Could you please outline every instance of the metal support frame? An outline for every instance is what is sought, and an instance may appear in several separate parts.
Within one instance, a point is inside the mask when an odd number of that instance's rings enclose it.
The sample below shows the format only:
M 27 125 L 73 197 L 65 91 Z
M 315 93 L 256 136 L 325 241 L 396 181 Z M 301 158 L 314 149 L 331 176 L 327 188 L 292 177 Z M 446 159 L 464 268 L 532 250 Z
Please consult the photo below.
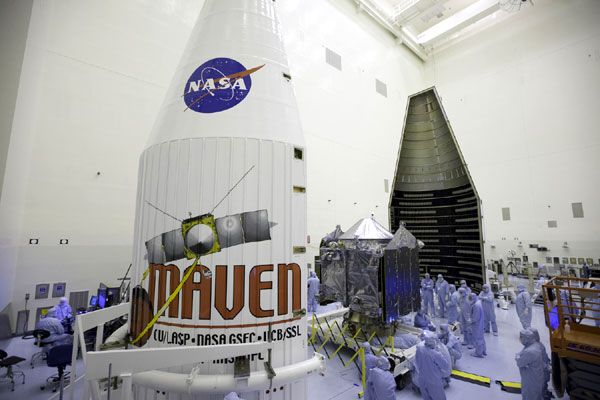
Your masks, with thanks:
M 126 349 L 101 351 L 104 323 L 130 313 L 130 303 L 123 303 L 116 306 L 79 315 L 76 322 L 73 344 L 71 375 L 71 384 L 67 387 L 68 399 L 74 400 L 74 384 L 85 377 L 85 382 L 83 399 L 101 400 L 101 392 L 99 382 L 109 376 L 122 380 L 121 399 L 131 399 L 133 394 L 132 389 L 133 385 L 155 388 L 174 393 L 217 393 L 236 390 L 239 380 L 233 375 L 197 375 L 192 378 L 187 374 L 173 373 L 156 370 L 195 363 L 199 360 L 212 360 L 272 350 L 272 344 L 268 342 L 212 346 L 193 346 L 185 347 Z M 274 369 L 275 377 L 268 376 L 267 371 L 254 372 L 246 379 L 245 390 L 261 390 L 269 387 L 272 381 L 280 385 L 300 379 L 313 372 L 324 372 L 325 357 L 316 353 L 313 358 L 294 364 Z M 87 352 L 85 347 L 84 332 L 94 328 L 98 328 L 94 351 Z M 85 374 L 78 376 L 76 362 L 78 351 L 80 346 L 86 370 Z
M 428 60 L 428 56 L 420 44 L 417 43 L 400 29 L 398 28 L 391 22 L 374 6 L 370 0 L 353 0 L 357 6 L 359 10 L 363 11 L 368 15 L 376 22 L 393 35 L 397 40 L 397 42 L 404 45 L 422 61 L 424 62 Z

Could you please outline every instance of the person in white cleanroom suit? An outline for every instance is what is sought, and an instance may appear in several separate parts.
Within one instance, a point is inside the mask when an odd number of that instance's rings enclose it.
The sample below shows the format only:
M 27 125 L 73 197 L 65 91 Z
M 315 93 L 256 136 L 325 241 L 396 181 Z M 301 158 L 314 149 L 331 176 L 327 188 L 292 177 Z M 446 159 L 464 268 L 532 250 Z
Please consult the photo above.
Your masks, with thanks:
M 469 286 L 467 285 L 466 280 L 461 280 L 460 283 L 460 287 L 465 288 L 465 289 L 468 295 L 469 294 L 471 293 L 471 290 Z
M 307 281 L 308 289 L 307 300 L 307 304 L 308 312 L 317 313 L 318 303 L 317 297 L 319 296 L 320 282 L 315 272 L 311 270 L 310 276 Z
M 67 297 L 61 297 L 58 304 L 54 307 L 56 311 L 56 317 L 61 323 L 64 327 L 67 333 L 72 333 L 72 324 L 74 320 L 72 313 L 72 309 L 68 302 Z
M 494 293 L 492 292 L 489 284 L 484 284 L 483 289 L 479 296 L 483 308 L 484 314 L 484 329 L 486 333 L 490 333 L 490 325 L 494 336 L 498 336 L 498 331 L 495 312 Z
M 520 330 L 520 341 L 524 347 L 520 352 L 516 354 L 515 359 L 521 375 L 521 391 L 523 400 L 539 400 L 543 399 L 543 393 L 541 379 L 544 375 L 544 364 L 542 352 L 536 342 L 534 333 L 528 329 Z
M 438 274 L 437 281 L 435 282 L 436 294 L 437 294 L 440 311 L 440 317 L 444 318 L 446 315 L 446 304 L 447 300 L 446 299 L 448 292 L 448 282 L 444 279 L 442 274 Z
M 456 364 L 456 361 L 462 357 L 462 350 L 459 338 L 455 336 L 452 332 L 450 332 L 448 324 L 442 324 L 438 327 L 440 328 L 440 333 L 438 333 L 438 338 L 442 344 L 446 346 L 451 357 L 452 364 L 452 368 L 455 368 Z
M 459 319 L 461 330 L 463 334 L 463 343 L 461 344 L 468 346 L 468 348 L 472 348 L 471 332 L 470 331 L 471 329 L 469 321 L 470 319 L 470 305 L 467 298 L 467 290 L 463 287 L 458 288 L 459 298 Z
M 42 343 L 50 344 L 54 345 L 63 344 L 67 344 L 72 343 L 73 337 L 67 333 L 65 333 L 64 328 L 60 321 L 56 317 L 56 311 L 54 307 L 51 307 L 48 311 L 45 317 L 39 320 L 35 327 L 36 329 L 45 330 L 49 332 L 50 336 L 42 340 Z M 49 346 L 43 347 L 43 350 L 46 354 L 49 350 Z
M 437 348 L 437 338 L 435 334 L 426 330 L 423 334 L 425 340 L 417 346 L 415 359 L 416 367 L 419 371 L 418 378 L 418 385 L 423 399 L 428 400 L 446 400 L 444 389 L 445 378 L 448 374 L 448 371 L 451 367 L 445 357 Z
M 421 329 L 428 329 L 434 331 L 435 331 L 435 326 L 431 321 L 431 320 L 424 310 L 418 310 L 414 318 L 414 326 Z
M 453 361 L 452 363 L 452 358 L 446 345 L 441 342 L 435 334 L 436 340 L 436 348 L 444 358 L 448 364 L 448 368 L 443 372 L 444 388 L 446 388 L 450 384 L 452 369 Z
M 524 330 L 531 326 L 532 314 L 532 304 L 530 295 L 525 289 L 525 285 L 518 285 L 517 288 L 518 293 L 515 304 L 516 304 L 516 310 L 520 321 Z
M 372 370 L 377 365 L 377 361 L 381 358 L 385 358 L 382 356 L 376 356 L 373 352 L 371 348 L 371 346 L 369 342 L 363 342 L 361 345 L 362 348 L 364 348 L 365 357 L 366 377 L 368 379 L 371 368 Z M 362 363 L 358 364 L 362 366 Z
M 541 342 L 539 332 L 536 328 L 532 327 L 528 329 L 533 333 L 535 338 L 536 344 L 540 349 L 542 355 L 542 359 L 544 364 L 544 376 L 542 381 L 541 379 L 542 391 L 545 400 L 552 399 L 552 393 L 548 389 L 548 384 L 550 380 L 551 374 L 551 361 L 549 357 L 545 347 Z
M 394 337 L 394 347 L 401 349 L 407 349 L 412 347 L 420 343 L 420 339 L 415 335 L 411 333 L 403 333 L 401 332 L 396 334 Z
M 468 300 L 470 307 L 470 315 L 469 319 L 471 340 L 475 348 L 473 356 L 481 358 L 487 355 L 486 350 L 486 345 L 484 335 L 484 313 L 483 308 L 476 294 L 472 293 L 468 295 Z
M 581 278 L 583 278 L 587 279 L 591 277 L 591 272 L 589 266 L 584 261 L 584 263 L 581 270 Z
M 434 316 L 435 314 L 435 308 L 433 300 L 434 286 L 434 281 L 430 278 L 430 274 L 426 273 L 424 278 L 422 279 L 421 284 L 422 293 L 423 307 L 425 313 L 429 314 L 429 309 L 431 309 L 431 315 Z
M 69 306 L 68 301 L 66 297 L 61 297 L 59 303 L 54 307 L 56 310 L 56 318 L 60 320 L 59 321 L 63 322 L 65 320 L 70 320 L 72 317 L 72 309 L 70 305 Z
M 454 324 L 459 318 L 459 303 L 460 293 L 456 289 L 455 284 L 450 284 L 448 288 L 449 290 L 449 300 L 447 310 L 448 320 L 448 324 Z
M 386 357 L 380 357 L 377 361 L 375 367 L 370 370 L 366 384 L 365 396 L 365 400 L 395 400 L 396 396 L 395 392 L 396 388 L 396 383 L 393 375 L 390 371 L 390 364 Z

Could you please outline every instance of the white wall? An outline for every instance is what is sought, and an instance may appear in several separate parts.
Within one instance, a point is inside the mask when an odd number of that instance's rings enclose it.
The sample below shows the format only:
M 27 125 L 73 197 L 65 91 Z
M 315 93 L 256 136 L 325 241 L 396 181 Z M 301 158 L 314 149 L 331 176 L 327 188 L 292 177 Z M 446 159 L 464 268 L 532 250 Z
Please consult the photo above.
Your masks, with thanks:
M 597 264 L 600 257 L 600 134 L 600 23 L 600 2 L 593 0 L 539 0 L 513 17 L 436 55 L 427 65 L 426 78 L 428 85 L 436 85 L 483 203 L 487 260 L 506 256 L 507 250 L 512 249 L 521 255 L 524 249 L 531 260 L 545 262 L 545 257 L 593 257 Z M 572 219 L 571 202 L 583 202 L 585 219 Z M 548 253 L 539 253 L 528 248 L 528 243 L 538 243 L 551 249 Z M 502 221 L 501 207 L 510 207 L 511 221 Z M 559 228 L 548 228 L 547 220 L 556 220 Z M 520 240 L 523 244 L 523 250 L 517 246 Z M 569 248 L 561 247 L 565 240 Z
M 130 262 L 138 159 L 201 4 L 195 0 L 161 1 L 123 1 L 35 0 L 33 9 L 12 134 L 17 139 L 11 143 L 4 188 L 12 195 L 0 205 L 3 220 L 15 219 L 5 237 L 18 241 L 13 248 L 18 256 L 10 266 L 16 273 L 12 297 L 13 325 L 17 311 L 24 307 L 24 293 L 34 293 L 35 284 L 67 281 L 67 291 L 95 289 L 100 281 L 113 285 Z M 308 231 L 312 239 L 308 257 L 314 256 L 320 238 L 340 223 L 346 228 L 371 212 L 386 226 L 388 195 L 382 181 L 393 174 L 407 95 L 422 88 L 421 63 L 364 15 L 358 14 L 349 0 L 317 0 L 308 8 L 303 0 L 277 2 L 308 149 Z M 325 63 L 325 45 L 342 55 L 343 71 L 338 71 Z M 375 77 L 389 84 L 387 99 L 375 92 Z M 55 299 L 29 301 L 32 309 L 53 304 Z M 29 238 L 40 238 L 40 245 L 28 245 Z M 60 238 L 69 238 L 69 245 L 58 245 Z
M 55 304 L 57 299 L 33 300 L 35 284 L 67 281 L 67 291 L 95 290 L 100 282 L 115 286 L 130 262 L 138 158 L 149 133 L 165 91 L 201 5 L 196 1 L 150 2 L 35 0 L 33 8 L 13 126 L 1 208 L 2 222 L 11 221 L 4 237 L 17 243 L 11 244 L 11 254 L 18 254 L 11 267 L 17 272 L 12 287 L 13 326 L 17 310 L 23 309 L 25 293 L 31 293 L 30 309 Z M 39 238 L 40 245 L 29 245 L 29 238 Z M 68 245 L 58 245 L 60 238 L 70 239 Z M 30 328 L 35 318 L 32 311 Z
M 384 191 L 384 178 L 392 181 L 408 94 L 423 89 L 422 63 L 403 46 L 397 46 L 392 38 L 365 15 L 357 12 L 353 2 L 346 0 L 312 1 L 309 8 L 304 1 L 278 1 L 290 67 L 307 145 L 308 175 L 307 193 L 308 205 L 308 232 L 312 239 L 308 247 L 308 262 L 313 263 L 321 237 L 335 229 L 337 223 L 345 230 L 357 221 L 374 213 L 377 220 L 387 227 L 389 194 Z M 342 72 L 325 63 L 325 46 L 342 56 Z M 387 83 L 388 97 L 383 97 L 375 91 L 375 78 Z
M 6 204 L 5 200 L 14 194 L 3 191 L 5 173 L 18 92 L 22 65 L 25 51 L 30 16 L 33 0 L 11 0 L 0 2 L 0 54 L 5 55 L 0 58 L 0 198 L 0 204 Z M 12 295 L 12 284 L 15 274 L 14 268 L 17 255 L 15 231 L 19 225 L 18 219 L 9 214 L 13 211 L 0 206 L 0 278 L 0 311 L 4 310 L 10 302 Z

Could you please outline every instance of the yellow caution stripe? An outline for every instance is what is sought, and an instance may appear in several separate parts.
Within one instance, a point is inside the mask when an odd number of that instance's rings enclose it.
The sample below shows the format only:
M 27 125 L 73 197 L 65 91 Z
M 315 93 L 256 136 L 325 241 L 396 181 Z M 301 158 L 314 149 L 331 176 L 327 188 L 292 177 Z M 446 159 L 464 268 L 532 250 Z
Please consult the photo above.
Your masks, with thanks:
M 316 323 L 316 317 L 314 313 L 313 314 L 312 319 L 311 330 L 312 332 L 308 342 L 308 344 L 314 344 L 316 339 L 317 332 Z
M 506 381 L 496 380 L 495 382 L 501 386 L 501 390 L 511 393 L 520 394 L 521 392 L 521 383 L 519 382 Z
M 178 285 L 152 319 L 147 325 L 131 343 L 134 344 L 138 342 L 154 325 L 171 303 L 178 295 L 181 290 L 188 279 L 194 272 L 199 260 L 198 256 L 193 263 L 191 267 L 189 267 L 186 273 Z
M 457 370 L 452 370 L 451 376 L 456 379 L 462 380 L 466 382 L 472 383 L 488 387 L 492 386 L 491 385 L 491 379 L 488 377 Z

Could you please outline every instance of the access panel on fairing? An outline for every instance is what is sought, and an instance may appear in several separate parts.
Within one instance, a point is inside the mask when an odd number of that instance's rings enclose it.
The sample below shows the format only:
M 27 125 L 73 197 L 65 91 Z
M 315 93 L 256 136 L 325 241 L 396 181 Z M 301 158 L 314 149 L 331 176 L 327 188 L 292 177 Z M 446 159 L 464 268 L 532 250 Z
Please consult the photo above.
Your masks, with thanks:
M 409 97 L 390 202 L 390 228 L 395 232 L 403 222 L 408 230 L 425 243 L 419 254 L 421 273 L 429 272 L 432 276 L 442 273 L 451 284 L 464 278 L 470 286 L 480 288 L 485 279 L 484 266 L 481 202 L 435 88 L 430 88 Z

